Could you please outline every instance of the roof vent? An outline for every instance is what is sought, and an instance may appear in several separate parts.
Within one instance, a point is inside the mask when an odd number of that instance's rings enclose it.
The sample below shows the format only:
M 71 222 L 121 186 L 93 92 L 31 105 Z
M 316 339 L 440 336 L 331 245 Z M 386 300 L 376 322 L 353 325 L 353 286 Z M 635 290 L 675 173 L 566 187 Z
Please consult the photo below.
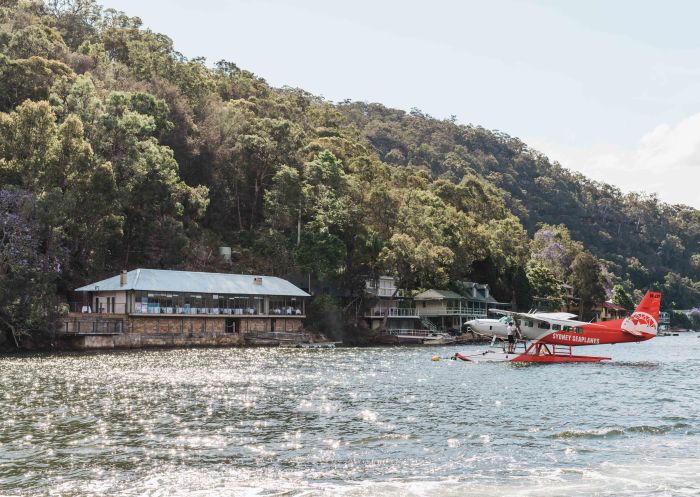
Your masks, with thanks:
M 128 274 L 126 270 L 122 270 L 120 274 L 120 286 L 122 287 L 126 285 L 128 281 Z
M 253 282 L 254 284 L 258 285 L 262 285 L 262 277 L 254 277 Z

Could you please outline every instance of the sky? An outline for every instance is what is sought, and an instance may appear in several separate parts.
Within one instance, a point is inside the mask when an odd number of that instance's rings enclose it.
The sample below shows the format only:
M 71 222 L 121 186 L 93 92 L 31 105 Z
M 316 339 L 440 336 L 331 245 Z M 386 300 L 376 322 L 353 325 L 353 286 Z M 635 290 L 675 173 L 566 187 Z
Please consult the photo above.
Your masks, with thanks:
M 145 26 L 173 38 L 177 50 L 188 57 L 204 56 L 210 65 L 224 58 L 278 86 L 299 87 L 332 101 L 356 100 L 380 103 L 405 110 L 416 108 L 439 119 L 455 115 L 460 123 L 478 125 L 514 136 L 569 168 L 629 191 L 657 193 L 663 201 L 700 207 L 700 28 L 700 1 L 599 0 L 571 1 L 545 0 L 419 1 L 377 0 L 101 0 L 104 5 L 141 18 Z

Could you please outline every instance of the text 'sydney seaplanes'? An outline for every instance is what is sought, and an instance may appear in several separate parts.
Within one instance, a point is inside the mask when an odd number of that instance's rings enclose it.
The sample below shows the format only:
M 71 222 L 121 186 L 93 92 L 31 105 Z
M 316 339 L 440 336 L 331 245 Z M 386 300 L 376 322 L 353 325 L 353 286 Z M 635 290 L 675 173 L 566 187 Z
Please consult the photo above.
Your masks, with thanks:
M 472 362 L 531 362 L 548 363 L 571 362 L 597 362 L 611 359 L 607 357 L 572 355 L 572 347 L 577 346 L 609 344 L 646 341 L 656 336 L 660 308 L 661 294 L 656 292 L 647 292 L 639 305 L 631 316 L 623 319 L 591 323 L 575 321 L 576 315 L 567 313 L 522 313 L 499 310 L 491 310 L 504 316 L 499 319 L 478 319 L 468 322 L 467 326 L 475 333 L 495 338 L 507 339 L 509 322 L 513 324 L 516 332 L 522 338 L 508 349 L 490 349 L 485 352 L 471 354 L 465 353 L 456 353 L 454 358 Z

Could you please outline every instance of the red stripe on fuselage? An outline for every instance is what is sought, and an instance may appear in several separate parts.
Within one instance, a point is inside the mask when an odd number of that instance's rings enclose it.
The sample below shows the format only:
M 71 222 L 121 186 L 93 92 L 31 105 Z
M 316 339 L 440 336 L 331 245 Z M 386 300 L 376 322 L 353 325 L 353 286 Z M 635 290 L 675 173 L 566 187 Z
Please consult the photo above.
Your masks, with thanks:
M 607 323 L 592 323 L 581 326 L 583 332 L 567 331 L 554 331 L 540 338 L 541 343 L 564 345 L 577 346 L 622 343 L 645 341 L 654 337 L 657 335 L 645 333 L 641 333 L 641 336 L 636 336 L 621 330 L 617 321 L 611 321 Z

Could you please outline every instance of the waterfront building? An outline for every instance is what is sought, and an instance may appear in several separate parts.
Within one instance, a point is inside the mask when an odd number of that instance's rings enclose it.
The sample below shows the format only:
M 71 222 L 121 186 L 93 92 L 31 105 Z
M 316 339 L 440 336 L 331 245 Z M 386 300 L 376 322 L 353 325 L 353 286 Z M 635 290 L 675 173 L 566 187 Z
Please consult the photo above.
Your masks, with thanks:
M 463 289 L 464 294 L 460 294 L 450 290 L 431 289 L 414 296 L 416 310 L 423 325 L 433 331 L 454 331 L 461 330 L 464 323 L 471 320 L 488 317 L 488 310 L 493 308 L 510 309 L 512 304 L 499 302 L 490 295 L 489 285 L 470 282 L 462 282 L 458 285 Z
M 389 276 L 379 276 L 378 278 L 367 280 L 365 286 L 365 295 L 371 303 L 364 317 L 372 330 L 380 330 L 389 335 L 412 334 L 417 332 L 421 327 L 419 318 L 412 299 L 408 297 L 403 289 L 397 288 L 396 278 Z
M 623 307 L 615 304 L 609 300 L 604 302 L 596 309 L 596 313 L 599 321 L 605 321 L 621 319 L 625 317 L 629 316 L 630 312 Z
M 268 276 L 145 269 L 136 269 L 75 289 L 81 300 L 70 304 L 70 312 L 60 328 L 63 336 L 81 338 L 79 346 L 89 347 L 171 345 L 231 345 L 244 343 L 246 338 L 283 333 L 300 333 L 305 315 L 306 300 L 310 295 L 284 279 Z

